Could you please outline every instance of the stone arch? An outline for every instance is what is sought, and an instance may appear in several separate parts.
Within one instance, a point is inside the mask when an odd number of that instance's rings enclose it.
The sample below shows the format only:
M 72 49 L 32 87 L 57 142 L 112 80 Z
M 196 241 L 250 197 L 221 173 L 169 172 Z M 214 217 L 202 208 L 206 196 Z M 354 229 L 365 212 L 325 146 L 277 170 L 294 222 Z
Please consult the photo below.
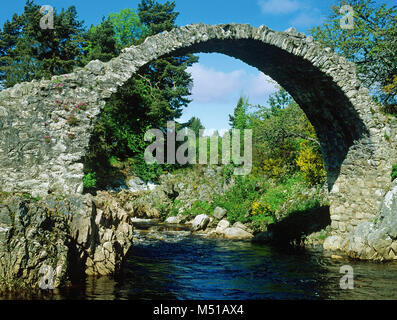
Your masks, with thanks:
M 328 185 L 331 196 L 330 205 L 332 224 L 335 232 L 347 232 L 359 223 L 373 218 L 390 182 L 389 174 L 392 162 L 396 162 L 396 123 L 387 121 L 369 95 L 368 89 L 362 86 L 357 77 L 354 64 L 332 52 L 329 48 L 323 48 L 308 37 L 291 28 L 286 32 L 274 31 L 264 26 L 257 28 L 247 25 L 230 24 L 216 25 L 193 24 L 147 38 L 143 44 L 124 49 L 119 56 L 106 63 L 91 61 L 86 67 L 64 76 L 55 77 L 51 80 L 34 81 L 17 85 L 0 93 L 0 158 L 1 162 L 0 175 L 2 190 L 10 192 L 19 191 L 36 194 L 57 193 L 82 193 L 83 171 L 82 160 L 88 147 L 95 121 L 109 97 L 144 65 L 162 56 L 202 52 L 218 52 L 239 59 L 271 76 L 291 94 L 304 111 L 315 128 L 320 140 L 328 175 Z M 72 128 L 68 124 L 68 115 L 75 104 L 83 103 L 85 109 L 78 116 L 78 126 Z

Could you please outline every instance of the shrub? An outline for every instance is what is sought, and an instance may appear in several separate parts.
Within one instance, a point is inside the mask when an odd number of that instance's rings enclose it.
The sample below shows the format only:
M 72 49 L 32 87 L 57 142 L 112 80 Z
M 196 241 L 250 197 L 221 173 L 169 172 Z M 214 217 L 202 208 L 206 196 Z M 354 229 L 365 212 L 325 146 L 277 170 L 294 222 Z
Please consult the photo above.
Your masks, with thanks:
M 259 198 L 264 189 L 260 182 L 260 179 L 254 177 L 250 175 L 251 176 L 237 177 L 235 179 L 235 185 L 228 191 L 223 195 L 216 195 L 214 198 L 213 209 L 217 206 L 227 209 L 227 217 L 230 222 L 234 223 L 238 221 L 243 223 L 251 221 L 251 216 L 249 213 L 252 208 L 252 203 Z
M 305 179 L 310 185 L 314 185 L 319 184 L 324 181 L 325 176 L 326 178 L 326 173 L 322 157 L 321 156 L 308 141 L 304 141 L 300 143 L 300 150 L 298 158 L 296 161 Z
M 255 217 L 252 218 L 253 221 L 260 222 L 267 224 L 269 224 L 274 223 L 275 219 L 275 213 L 273 209 L 271 208 L 270 204 L 256 201 L 255 200 L 252 204 L 251 211 L 251 215 Z
M 264 161 L 264 165 L 263 168 L 265 172 L 266 173 L 267 173 L 272 177 L 277 179 L 278 178 L 282 176 L 285 172 L 284 173 L 283 162 L 284 162 L 283 159 L 279 158 L 275 159 L 273 158 L 269 158 Z
M 195 216 L 202 214 L 205 214 L 210 215 L 213 210 L 213 205 L 207 201 L 204 201 L 198 200 L 193 203 L 192 207 L 189 211 L 189 213 L 193 214 Z
M 92 173 L 88 173 L 84 176 L 83 183 L 83 184 L 86 189 L 90 189 L 95 188 L 97 184 L 97 180 L 96 173 L 94 172 Z
M 144 159 L 143 156 L 144 155 L 140 155 L 135 158 L 131 158 L 129 159 L 129 163 L 132 167 L 132 172 L 140 178 L 146 182 L 151 181 L 157 181 L 160 175 L 162 175 L 164 170 L 163 169 L 162 165 L 161 165 L 157 163 L 151 164 L 147 164 Z

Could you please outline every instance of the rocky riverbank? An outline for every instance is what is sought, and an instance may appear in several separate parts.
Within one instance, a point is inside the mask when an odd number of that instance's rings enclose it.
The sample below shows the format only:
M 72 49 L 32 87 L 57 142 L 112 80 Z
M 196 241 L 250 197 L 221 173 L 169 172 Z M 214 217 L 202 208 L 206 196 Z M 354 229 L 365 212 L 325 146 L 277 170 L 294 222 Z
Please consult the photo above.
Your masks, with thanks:
M 57 287 L 66 285 L 76 277 L 80 278 L 85 275 L 110 275 L 115 273 L 119 270 L 123 258 L 132 244 L 133 229 L 130 217 L 108 193 L 100 193 L 95 197 L 90 195 L 80 196 L 73 196 L 62 198 L 50 195 L 42 199 L 33 199 L 25 195 L 2 195 L 0 203 L 0 287 L 1 291 L 12 290 L 20 290 Z
M 344 238 L 340 236 L 330 236 L 329 231 L 330 220 L 328 207 L 324 205 L 310 210 L 289 213 L 288 208 L 310 197 L 318 196 L 318 189 L 299 191 L 278 210 L 275 223 L 263 224 L 259 230 L 256 224 L 231 221 L 227 209 L 217 206 L 211 212 L 201 213 L 193 207 L 197 200 L 211 202 L 215 193 L 222 195 L 233 187 L 234 179 L 225 179 L 220 168 L 207 168 L 201 172 L 187 176 L 184 172 L 174 175 L 168 174 L 161 177 L 160 185 L 131 190 L 103 191 L 96 194 L 62 196 L 49 195 L 41 199 L 21 194 L 0 194 L 0 291 L 35 289 L 46 287 L 61 287 L 87 275 L 114 275 L 120 270 L 124 257 L 133 244 L 134 224 L 140 219 L 156 220 L 163 225 L 181 226 L 182 230 L 205 237 L 234 240 L 244 240 L 277 244 L 293 243 L 301 245 L 323 244 L 326 252 L 337 251 L 349 257 L 368 260 L 397 260 L 397 180 L 384 199 L 381 210 L 375 221 L 361 224 Z

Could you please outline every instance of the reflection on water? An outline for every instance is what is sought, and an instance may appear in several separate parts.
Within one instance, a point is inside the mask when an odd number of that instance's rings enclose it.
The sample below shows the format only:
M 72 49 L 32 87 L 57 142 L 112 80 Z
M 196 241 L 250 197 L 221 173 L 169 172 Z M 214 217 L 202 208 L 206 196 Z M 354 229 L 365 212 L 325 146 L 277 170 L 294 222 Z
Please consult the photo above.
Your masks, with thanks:
M 202 300 L 211 299 L 216 300 L 279 299 L 397 299 L 397 264 L 391 263 L 385 264 L 353 261 L 333 260 L 315 251 L 284 249 L 276 249 L 243 241 L 230 241 L 209 239 L 193 236 L 188 232 L 163 229 L 159 231 L 152 228 L 137 231 L 134 248 L 128 254 L 121 277 L 114 279 L 106 277 L 98 278 L 88 277 L 84 283 L 54 292 L 48 299 L 98 299 L 103 300 L 126 299 L 183 299 Z M 343 275 L 339 273 L 340 267 L 347 264 L 354 268 L 354 290 L 341 290 L 338 283 Z

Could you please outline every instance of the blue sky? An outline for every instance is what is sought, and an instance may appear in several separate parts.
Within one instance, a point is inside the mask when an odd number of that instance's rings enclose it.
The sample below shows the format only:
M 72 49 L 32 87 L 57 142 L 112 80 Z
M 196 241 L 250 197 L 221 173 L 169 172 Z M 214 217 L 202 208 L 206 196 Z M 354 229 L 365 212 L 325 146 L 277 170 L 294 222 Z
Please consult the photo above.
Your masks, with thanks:
M 265 104 L 270 94 L 275 91 L 275 84 L 265 75 L 238 60 L 219 54 L 200 54 L 200 61 L 189 70 L 193 75 L 194 83 L 192 98 L 193 102 L 186 108 L 181 120 L 187 120 L 193 116 L 199 117 L 207 129 L 215 129 L 220 130 L 228 128 L 228 114 L 231 114 L 240 95 L 248 96 L 251 104 Z M 177 25 L 183 25 L 202 22 L 208 24 L 231 23 L 248 23 L 253 26 L 259 26 L 263 24 L 275 30 L 283 31 L 292 26 L 302 32 L 322 23 L 328 15 L 331 5 L 335 4 L 337 0 L 238 0 L 175 0 L 177 10 L 180 14 L 177 20 Z M 36 4 L 53 6 L 58 10 L 75 4 L 80 19 L 84 20 L 87 26 L 100 23 L 102 17 L 125 8 L 137 8 L 139 0 L 86 1 L 66 0 L 36 0 Z M 26 0 L 15 0 L 2 2 L 2 9 L 0 13 L 0 26 L 16 12 L 21 14 Z M 387 2 L 388 5 L 397 5 L 397 0 L 386 0 L 379 3 Z M 164 4 L 164 0 L 158 0 Z

